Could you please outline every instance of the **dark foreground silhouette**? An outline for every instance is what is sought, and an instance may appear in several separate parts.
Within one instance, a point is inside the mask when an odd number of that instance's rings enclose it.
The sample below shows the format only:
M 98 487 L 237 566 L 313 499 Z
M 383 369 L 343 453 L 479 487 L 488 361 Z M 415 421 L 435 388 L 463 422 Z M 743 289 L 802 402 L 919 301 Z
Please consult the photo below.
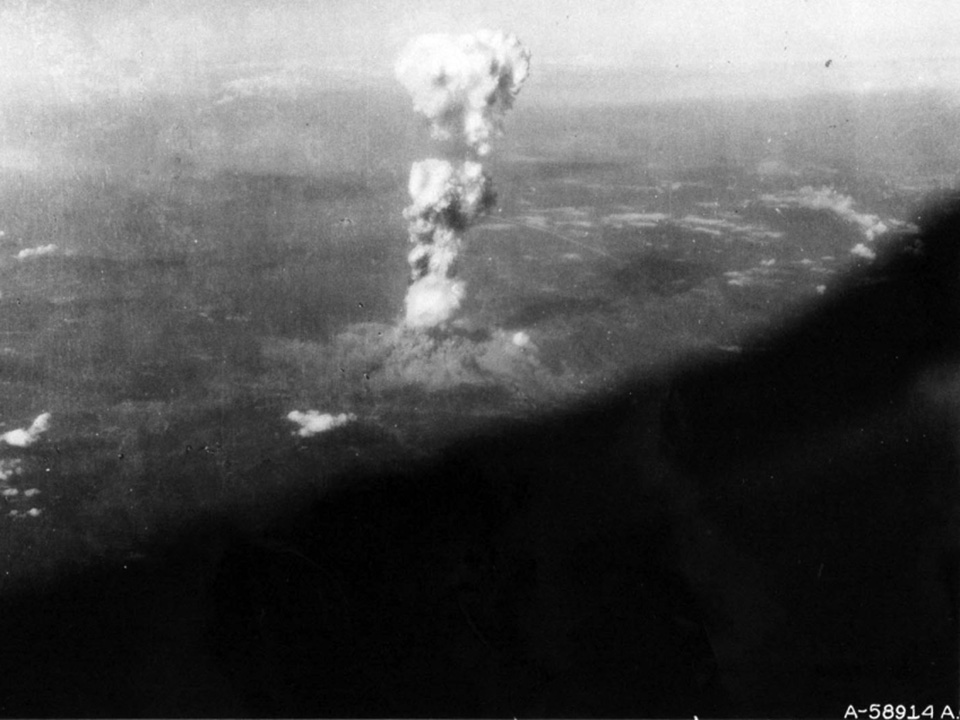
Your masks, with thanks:
M 958 709 L 958 472 L 960 461 L 960 207 L 948 200 L 922 214 L 922 232 L 889 242 L 875 262 L 857 269 L 785 328 L 757 338 L 738 355 L 699 357 L 580 409 L 534 422 L 511 424 L 450 448 L 432 462 L 353 479 L 256 529 L 224 518 L 205 518 L 196 530 L 143 549 L 144 559 L 96 567 L 37 596 L 10 598 L 0 604 L 0 710 L 4 715 L 503 716 L 844 716 L 847 708 L 886 703 Z

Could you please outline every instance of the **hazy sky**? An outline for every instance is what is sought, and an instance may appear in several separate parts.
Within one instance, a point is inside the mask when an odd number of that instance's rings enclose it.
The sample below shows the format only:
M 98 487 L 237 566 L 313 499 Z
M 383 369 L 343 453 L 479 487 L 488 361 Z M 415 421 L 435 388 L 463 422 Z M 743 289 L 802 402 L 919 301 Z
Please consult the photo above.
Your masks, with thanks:
M 548 79 L 541 88 L 573 93 L 593 80 L 616 95 L 631 87 L 640 97 L 684 91 L 688 94 L 741 93 L 790 93 L 807 90 L 874 89 L 909 86 L 960 88 L 959 1 L 951 0 L 657 0 L 335 0 L 6 0 L 0 7 L 0 91 L 24 93 L 32 87 L 50 87 L 67 95 L 79 86 L 110 85 L 178 89 L 195 82 L 209 70 L 245 63 L 303 63 L 313 69 L 361 81 L 389 77 L 396 54 L 409 39 L 424 32 L 468 32 L 483 26 L 517 33 L 534 53 L 534 69 Z

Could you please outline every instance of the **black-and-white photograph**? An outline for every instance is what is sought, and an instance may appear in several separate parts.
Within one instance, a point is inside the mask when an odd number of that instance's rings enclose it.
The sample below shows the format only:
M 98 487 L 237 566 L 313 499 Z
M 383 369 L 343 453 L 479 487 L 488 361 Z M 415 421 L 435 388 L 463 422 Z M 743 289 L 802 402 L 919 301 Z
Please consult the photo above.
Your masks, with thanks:
M 1 0 L 0 5 L 0 717 L 173 717 L 834 718 L 845 720 L 957 720 L 960 702 L 960 3 L 950 0 Z

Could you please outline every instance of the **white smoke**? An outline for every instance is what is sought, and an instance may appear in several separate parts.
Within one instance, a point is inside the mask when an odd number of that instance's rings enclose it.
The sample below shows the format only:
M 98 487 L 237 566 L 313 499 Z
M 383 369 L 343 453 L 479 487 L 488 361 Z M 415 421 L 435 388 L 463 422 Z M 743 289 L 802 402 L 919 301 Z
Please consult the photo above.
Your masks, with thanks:
M 409 224 L 411 283 L 406 300 L 405 325 L 416 328 L 438 327 L 449 321 L 458 312 L 465 293 L 465 283 L 457 278 L 456 260 L 462 247 L 464 231 L 495 204 L 491 181 L 475 158 L 489 153 L 491 139 L 502 133 L 502 117 L 511 106 L 529 72 L 530 54 L 515 37 L 501 32 L 483 31 L 463 36 L 425 35 L 409 43 L 396 65 L 396 76 L 413 97 L 414 109 L 429 119 L 435 137 L 445 140 L 454 139 L 466 145 L 467 157 L 458 166 L 444 159 L 432 158 L 413 163 L 408 187 L 412 202 L 403 213 Z
M 443 277 L 427 276 L 410 285 L 405 302 L 405 323 L 408 327 L 417 328 L 437 327 L 448 321 L 459 309 L 465 293 L 465 282 Z
M 465 294 L 465 284 L 457 278 L 456 260 L 462 246 L 462 231 L 493 205 L 495 197 L 488 179 L 479 163 L 467 161 L 458 170 L 448 161 L 433 158 L 414 163 L 411 170 L 409 188 L 412 203 L 403 213 L 409 224 L 409 238 L 413 248 L 408 256 L 411 273 L 411 283 L 406 300 L 406 325 L 418 328 L 439 326 L 456 313 Z
M 501 132 L 503 115 L 509 109 L 529 73 L 530 54 L 515 36 L 498 31 L 481 30 L 471 35 L 454 36 L 438 34 L 419 36 L 405 48 L 396 66 L 396 76 L 412 96 L 415 110 L 430 119 L 434 135 L 440 139 L 461 138 L 480 156 L 486 155 L 490 150 L 489 140 Z

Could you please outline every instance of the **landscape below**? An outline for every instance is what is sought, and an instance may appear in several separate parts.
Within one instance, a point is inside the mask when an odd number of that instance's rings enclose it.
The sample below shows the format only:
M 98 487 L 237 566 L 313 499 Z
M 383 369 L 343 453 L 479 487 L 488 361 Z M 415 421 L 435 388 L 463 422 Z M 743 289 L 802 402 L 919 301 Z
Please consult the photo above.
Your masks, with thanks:
M 182 620 L 167 633 L 138 625 L 133 635 L 168 649 L 135 667 L 139 697 L 89 688 L 90 712 L 313 714 L 633 713 L 642 696 L 650 713 L 696 709 L 790 715 L 810 692 L 821 712 L 845 710 L 843 692 L 901 693 L 900 703 L 955 696 L 957 576 L 957 466 L 956 277 L 938 280 L 943 300 L 923 294 L 932 260 L 912 266 L 908 250 L 960 166 L 960 110 L 939 95 L 827 96 L 774 102 L 725 100 L 607 108 L 517 108 L 490 164 L 499 194 L 497 210 L 469 231 L 460 269 L 468 291 L 460 317 L 448 328 L 424 333 L 399 327 L 406 282 L 405 175 L 427 142 L 406 116 L 402 97 L 300 92 L 292 97 L 153 98 L 149 103 L 6 108 L 0 121 L 0 430 L 24 441 L 0 443 L 0 588 L 5 604 L 4 636 L 30 659 L 75 630 L 85 640 L 111 615 L 107 591 L 116 591 L 118 619 L 140 613 L 136 592 L 157 590 L 156 617 Z M 63 687 L 44 701 L 28 697 L 40 675 L 4 666 L 3 676 L 23 683 L 0 710 L 74 712 L 83 663 L 66 660 Z M 30 597 L 51 614 L 77 598 L 90 600 L 91 619 L 39 627 Z M 674 690 L 698 689 L 692 705 L 672 706 L 653 686 L 692 662 Z M 231 646 L 226 636 L 253 630 L 255 605 L 277 615 L 247 648 Z M 287 645 L 292 652 L 255 679 L 243 664 Z M 400 604 L 367 631 L 342 629 L 377 617 L 389 604 L 376 588 L 390 588 Z M 297 642 L 289 638 L 319 592 L 323 609 Z M 665 622 L 630 621 L 624 592 Z M 642 643 L 621 658 L 602 642 L 619 634 Z M 680 648 L 653 674 L 655 641 Z M 183 669 L 174 670 L 170 646 L 192 647 Z M 941 663 L 931 670 L 911 666 L 926 653 Z M 197 675 L 195 692 L 181 691 L 184 672 Z M 437 635 L 416 635 L 439 612 Z M 392 633 L 409 652 L 378 644 Z M 194 647 L 201 625 L 213 649 Z M 440 646 L 447 671 L 427 661 Z M 329 658 L 317 661 L 309 647 L 328 647 Z M 577 572 L 597 593 L 576 589 Z M 319 667 L 331 681 L 310 686 Z

